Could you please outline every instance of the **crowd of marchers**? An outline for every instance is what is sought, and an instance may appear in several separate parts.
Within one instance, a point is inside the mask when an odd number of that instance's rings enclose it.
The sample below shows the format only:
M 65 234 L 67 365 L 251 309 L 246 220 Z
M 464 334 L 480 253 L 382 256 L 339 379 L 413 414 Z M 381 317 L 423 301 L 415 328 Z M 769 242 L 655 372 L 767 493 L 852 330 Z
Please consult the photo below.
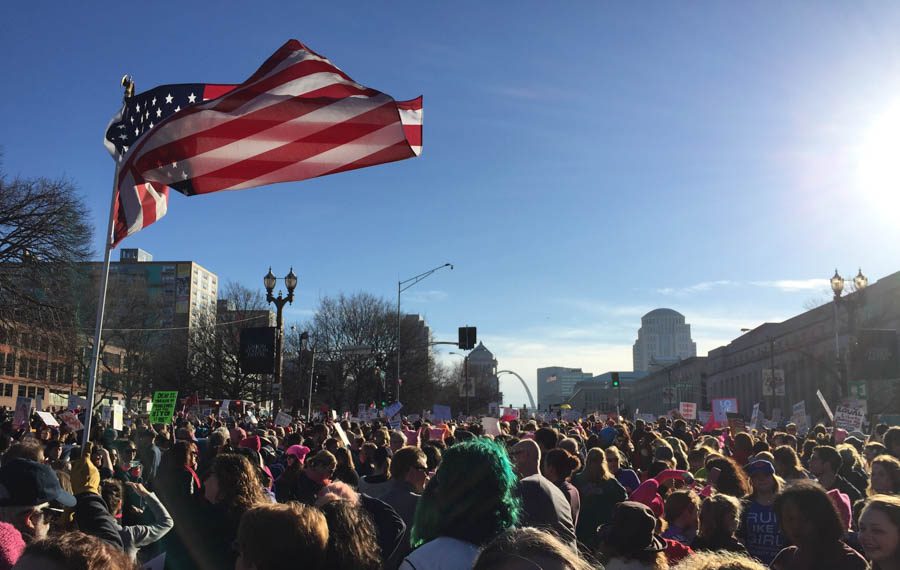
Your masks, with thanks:
M 165 569 L 456 570 L 708 569 L 843 570 L 900 570 L 900 428 L 876 425 L 868 434 L 819 425 L 803 434 L 792 424 L 738 432 L 664 417 L 654 423 L 620 418 L 542 421 L 521 418 L 491 426 L 477 417 L 450 421 L 366 421 L 294 418 L 286 425 L 275 426 L 271 418 L 198 417 L 180 412 L 167 424 L 151 424 L 137 416 L 118 431 L 96 417 L 86 446 L 83 432 L 44 424 L 37 415 L 16 430 L 8 417 L 0 429 L 0 569 L 136 569 L 149 562 Z

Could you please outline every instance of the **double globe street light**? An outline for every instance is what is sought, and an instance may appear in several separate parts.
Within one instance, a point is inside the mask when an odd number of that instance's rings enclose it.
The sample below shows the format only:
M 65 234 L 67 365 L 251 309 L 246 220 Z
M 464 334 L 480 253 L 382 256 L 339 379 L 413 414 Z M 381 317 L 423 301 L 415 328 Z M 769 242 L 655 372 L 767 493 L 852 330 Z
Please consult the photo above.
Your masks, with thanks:
M 845 392 L 848 386 L 847 382 L 849 379 L 845 377 L 845 373 L 841 357 L 839 335 L 839 321 L 838 317 L 839 305 L 842 300 L 842 294 L 846 282 L 851 280 L 845 280 L 836 269 L 834 274 L 830 280 L 831 288 L 834 295 L 833 300 L 835 361 L 840 385 L 839 390 Z M 857 275 L 853 279 L 854 291 L 863 291 L 868 285 L 868 278 L 862 273 L 860 268 Z
M 283 316 L 283 307 L 294 300 L 294 291 L 298 283 L 298 278 L 294 273 L 292 267 L 287 275 L 282 279 L 287 290 L 287 296 L 283 296 L 279 289 L 277 297 L 272 294 L 279 278 L 274 275 L 270 266 L 268 273 L 264 276 L 263 281 L 267 292 L 266 301 L 275 305 L 276 309 L 276 344 L 274 377 L 272 386 L 273 416 L 280 410 L 282 386 L 283 340 L 284 335 Z

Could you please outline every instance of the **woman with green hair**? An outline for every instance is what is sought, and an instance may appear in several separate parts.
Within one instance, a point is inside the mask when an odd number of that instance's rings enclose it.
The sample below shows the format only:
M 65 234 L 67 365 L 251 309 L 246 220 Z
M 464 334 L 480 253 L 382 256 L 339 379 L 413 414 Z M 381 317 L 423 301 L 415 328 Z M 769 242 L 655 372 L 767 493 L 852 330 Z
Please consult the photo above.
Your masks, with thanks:
M 415 549 L 402 563 L 400 570 L 459 569 L 470 569 L 478 555 L 479 548 L 519 522 L 521 508 L 516 493 L 517 480 L 509 456 L 501 444 L 481 437 L 451 446 L 444 452 L 440 468 L 427 485 L 416 509 L 411 536 L 412 545 Z

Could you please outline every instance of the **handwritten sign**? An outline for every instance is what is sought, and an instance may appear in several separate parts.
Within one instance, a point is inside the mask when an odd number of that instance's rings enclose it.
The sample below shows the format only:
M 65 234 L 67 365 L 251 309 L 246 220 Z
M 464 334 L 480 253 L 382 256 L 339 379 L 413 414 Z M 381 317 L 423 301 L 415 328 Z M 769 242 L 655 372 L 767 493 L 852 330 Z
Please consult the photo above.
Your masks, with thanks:
M 120 404 L 113 404 L 112 409 L 112 425 L 113 429 L 121 431 L 123 428 L 123 406 Z
M 177 391 L 154 391 L 153 404 L 149 420 L 151 424 L 167 424 L 171 422 L 174 415 L 178 393 Z
M 834 425 L 849 432 L 856 431 L 862 431 L 867 411 L 867 407 L 864 400 L 846 400 L 836 407 L 834 415 Z
M 73 411 L 78 408 L 84 408 L 87 406 L 87 402 L 86 398 L 83 398 L 76 395 L 69 395 L 68 400 L 68 410 Z
M 84 429 L 84 426 L 77 416 L 71 411 L 66 411 L 61 414 L 60 418 L 67 427 L 73 431 L 77 432 Z
M 275 421 L 275 426 L 280 427 L 284 427 L 290 425 L 293 420 L 292 416 L 282 411 L 279 411 L 276 416 Z
M 433 405 L 432 410 L 431 417 L 433 420 L 448 421 L 452 419 L 451 409 L 450 406 L 442 405 Z
M 686 420 L 696 420 L 697 416 L 697 407 L 696 403 L 690 402 L 680 402 L 679 408 L 679 412 L 682 417 Z
M 16 402 L 15 412 L 13 420 L 13 428 L 16 429 L 28 428 L 33 403 L 33 399 L 21 396 L 18 396 Z

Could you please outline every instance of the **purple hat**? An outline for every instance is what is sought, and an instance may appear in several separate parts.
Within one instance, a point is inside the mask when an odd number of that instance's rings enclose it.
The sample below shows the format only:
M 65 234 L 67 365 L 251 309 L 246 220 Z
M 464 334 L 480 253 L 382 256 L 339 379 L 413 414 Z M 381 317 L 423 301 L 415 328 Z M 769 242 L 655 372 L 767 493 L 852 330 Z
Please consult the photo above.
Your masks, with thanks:
M 746 465 L 745 470 L 748 475 L 751 476 L 757 473 L 765 473 L 774 475 L 776 471 L 772 463 L 767 460 L 756 460 Z

